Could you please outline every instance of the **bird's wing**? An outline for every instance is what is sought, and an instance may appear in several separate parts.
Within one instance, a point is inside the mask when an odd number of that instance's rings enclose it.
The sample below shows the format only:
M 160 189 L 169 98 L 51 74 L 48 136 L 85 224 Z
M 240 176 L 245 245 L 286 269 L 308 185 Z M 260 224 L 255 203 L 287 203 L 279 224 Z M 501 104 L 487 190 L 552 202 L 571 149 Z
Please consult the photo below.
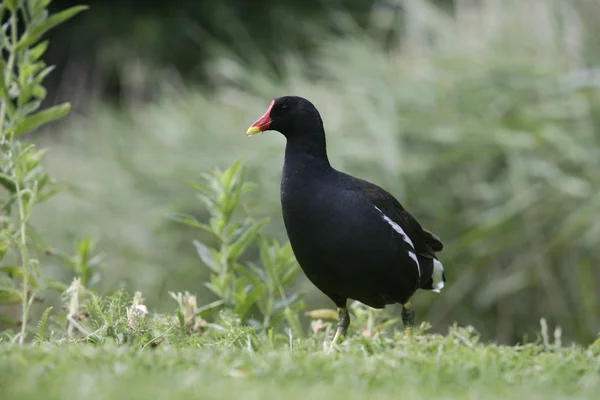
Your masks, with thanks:
M 423 228 L 417 221 L 400 203 L 395 197 L 377 185 L 361 179 L 357 179 L 359 189 L 370 201 L 375 206 L 387 217 L 392 221 L 400 226 L 413 243 L 416 253 L 421 256 L 429 258 L 435 258 L 435 253 L 442 251 L 444 246 L 441 240 L 435 234 Z
M 430 231 L 424 228 L 422 228 L 422 230 L 425 235 L 425 239 L 434 252 L 440 252 L 442 251 L 444 247 L 443 243 L 439 237 Z

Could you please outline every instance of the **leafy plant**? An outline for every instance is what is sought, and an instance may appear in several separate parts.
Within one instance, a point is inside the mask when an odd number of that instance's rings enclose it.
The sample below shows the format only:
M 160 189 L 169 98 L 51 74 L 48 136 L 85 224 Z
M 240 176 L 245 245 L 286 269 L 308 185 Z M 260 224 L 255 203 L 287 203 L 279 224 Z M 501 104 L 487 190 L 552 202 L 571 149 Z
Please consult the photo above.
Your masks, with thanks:
M 105 258 L 105 254 L 97 251 L 96 244 L 91 238 L 83 238 L 76 241 L 74 245 L 74 253 L 71 257 L 62 251 L 55 249 L 47 250 L 47 254 L 55 256 L 62 261 L 63 265 L 81 279 L 81 283 L 86 287 L 90 288 L 97 284 L 100 279 L 100 270 L 103 266 L 103 262 Z
M 126 344 L 147 345 L 151 342 L 153 337 L 175 327 L 176 319 L 168 316 L 164 317 L 158 316 L 151 321 L 147 318 L 148 311 L 141 293 L 137 291 L 132 298 L 123 291 L 119 290 L 109 296 L 104 297 L 98 296 L 84 286 L 80 278 L 74 278 L 70 286 L 62 294 L 63 311 L 54 315 L 50 316 L 51 307 L 47 309 L 43 314 L 38 325 L 35 341 L 39 342 L 61 340 L 80 341 L 94 344 L 112 342 L 118 345 Z M 47 327 L 51 332 L 47 335 Z
M 184 293 L 177 293 L 169 292 L 169 295 L 178 303 L 179 307 L 176 312 L 181 332 L 190 333 L 196 333 L 201 331 L 206 326 L 206 322 L 201 318 L 197 318 L 197 309 L 198 311 L 196 296 L 192 295 L 187 291 Z
M 86 6 L 77 6 L 52 15 L 48 13 L 49 0 L 32 0 L 28 1 L 6 0 L 0 6 L 0 21 L 8 20 L 0 32 L 0 46 L 3 56 L 0 60 L 0 185 L 2 189 L 0 201 L 0 262 L 8 258 L 8 265 L 0 266 L 0 305 L 21 304 L 20 333 L 16 336 L 21 344 L 25 342 L 30 308 L 38 293 L 47 287 L 47 282 L 42 281 L 37 257 L 32 248 L 33 235 L 28 222 L 34 206 L 57 193 L 58 189 L 40 163 L 45 152 L 21 140 L 22 135 L 31 132 L 48 123 L 64 117 L 70 111 L 70 103 L 65 103 L 39 110 L 46 93 L 41 81 L 54 69 L 41 59 L 48 46 L 48 41 L 39 41 L 47 31 L 83 11 Z M 14 325 L 18 322 L 4 316 L 3 321 Z
M 297 314 L 305 308 L 305 303 L 301 300 L 304 294 L 296 292 L 288 296 L 285 292 L 285 288 L 290 287 L 300 270 L 299 266 L 289 243 L 282 245 L 275 239 L 268 240 L 260 234 L 257 239 L 260 261 L 260 266 L 252 262 L 248 263 L 246 268 L 242 267 L 238 269 L 239 274 L 257 291 L 263 295 L 257 297 L 255 304 L 263 317 L 262 321 L 251 320 L 256 326 L 264 328 L 277 325 L 284 320 L 296 336 L 300 336 L 302 332 Z
M 254 326 L 261 329 L 267 329 L 276 325 L 285 320 L 295 334 L 300 335 L 302 331 L 296 313 L 305 307 L 300 294 L 286 295 L 285 289 L 289 287 L 299 271 L 299 266 L 295 260 L 289 243 L 283 246 L 275 240 L 266 240 L 259 234 L 269 219 L 256 220 L 247 216 L 242 223 L 235 218 L 235 212 L 240 203 L 241 196 L 254 188 L 253 184 L 246 181 L 246 172 L 242 163 L 238 161 L 224 171 L 216 170 L 204 176 L 206 183 L 202 185 L 194 183 L 190 185 L 197 191 L 197 196 L 208 209 L 210 216 L 209 224 L 200 223 L 194 216 L 187 214 L 172 214 L 172 219 L 209 233 L 217 244 L 213 247 L 196 239 L 193 243 L 202 262 L 210 269 L 209 281 L 204 284 L 212 293 L 218 297 L 217 301 L 199 309 L 198 313 L 205 315 L 214 309 L 224 306 L 232 310 L 239 319 L 246 320 Z M 253 243 L 257 243 L 261 263 L 243 263 L 241 258 Z M 248 318 L 254 308 L 261 314 L 262 319 Z

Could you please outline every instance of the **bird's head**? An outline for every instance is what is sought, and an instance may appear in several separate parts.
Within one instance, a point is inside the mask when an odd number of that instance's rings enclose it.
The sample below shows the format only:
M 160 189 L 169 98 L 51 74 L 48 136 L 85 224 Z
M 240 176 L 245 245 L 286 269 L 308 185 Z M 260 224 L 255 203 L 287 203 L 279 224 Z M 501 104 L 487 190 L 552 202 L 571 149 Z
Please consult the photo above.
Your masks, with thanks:
M 269 130 L 274 130 L 280 132 L 288 139 L 302 135 L 309 135 L 313 132 L 323 130 L 323 123 L 319 113 L 313 104 L 306 99 L 296 96 L 285 96 L 274 99 L 270 104 L 265 114 L 252 124 L 247 131 L 247 136 L 252 136 L 258 133 Z

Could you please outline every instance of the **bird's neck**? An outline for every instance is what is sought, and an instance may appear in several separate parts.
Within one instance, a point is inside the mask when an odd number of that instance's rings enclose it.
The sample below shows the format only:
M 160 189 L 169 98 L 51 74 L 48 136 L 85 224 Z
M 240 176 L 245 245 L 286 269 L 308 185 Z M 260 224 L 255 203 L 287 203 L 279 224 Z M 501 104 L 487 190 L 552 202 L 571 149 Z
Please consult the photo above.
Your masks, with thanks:
M 324 143 L 320 146 L 316 143 L 311 141 L 294 139 L 287 139 L 280 192 L 285 215 L 287 209 L 295 207 L 304 207 L 304 201 L 317 189 L 314 187 L 333 171 L 328 159 Z
M 330 164 L 327 155 L 325 135 L 323 129 L 316 131 L 311 135 L 295 135 L 287 138 L 285 154 L 285 163 L 301 164 L 305 167 L 330 168 Z

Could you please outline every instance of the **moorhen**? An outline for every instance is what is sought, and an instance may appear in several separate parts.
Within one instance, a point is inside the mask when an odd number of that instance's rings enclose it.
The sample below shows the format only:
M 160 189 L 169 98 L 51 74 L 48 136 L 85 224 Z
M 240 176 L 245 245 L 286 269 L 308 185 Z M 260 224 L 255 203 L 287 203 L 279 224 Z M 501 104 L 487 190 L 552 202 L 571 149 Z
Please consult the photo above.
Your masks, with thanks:
M 284 224 L 295 256 L 307 278 L 336 304 L 338 312 L 338 323 L 332 347 L 345 335 L 351 321 L 346 306 L 348 299 L 353 299 L 374 308 L 383 308 L 388 304 L 400 303 L 403 307 L 402 314 L 406 335 L 410 338 L 415 316 L 409 301 L 418 288 L 440 292 L 446 279 L 444 269 L 434 253 L 442 251 L 444 246 L 436 235 L 423 228 L 409 212 L 387 191 L 376 185 L 334 169 L 328 160 L 324 127 L 319 112 L 309 100 L 295 96 L 278 97 L 271 102 L 265 114 L 247 129 L 248 137 L 267 130 L 279 131 L 287 139 L 280 192 Z

